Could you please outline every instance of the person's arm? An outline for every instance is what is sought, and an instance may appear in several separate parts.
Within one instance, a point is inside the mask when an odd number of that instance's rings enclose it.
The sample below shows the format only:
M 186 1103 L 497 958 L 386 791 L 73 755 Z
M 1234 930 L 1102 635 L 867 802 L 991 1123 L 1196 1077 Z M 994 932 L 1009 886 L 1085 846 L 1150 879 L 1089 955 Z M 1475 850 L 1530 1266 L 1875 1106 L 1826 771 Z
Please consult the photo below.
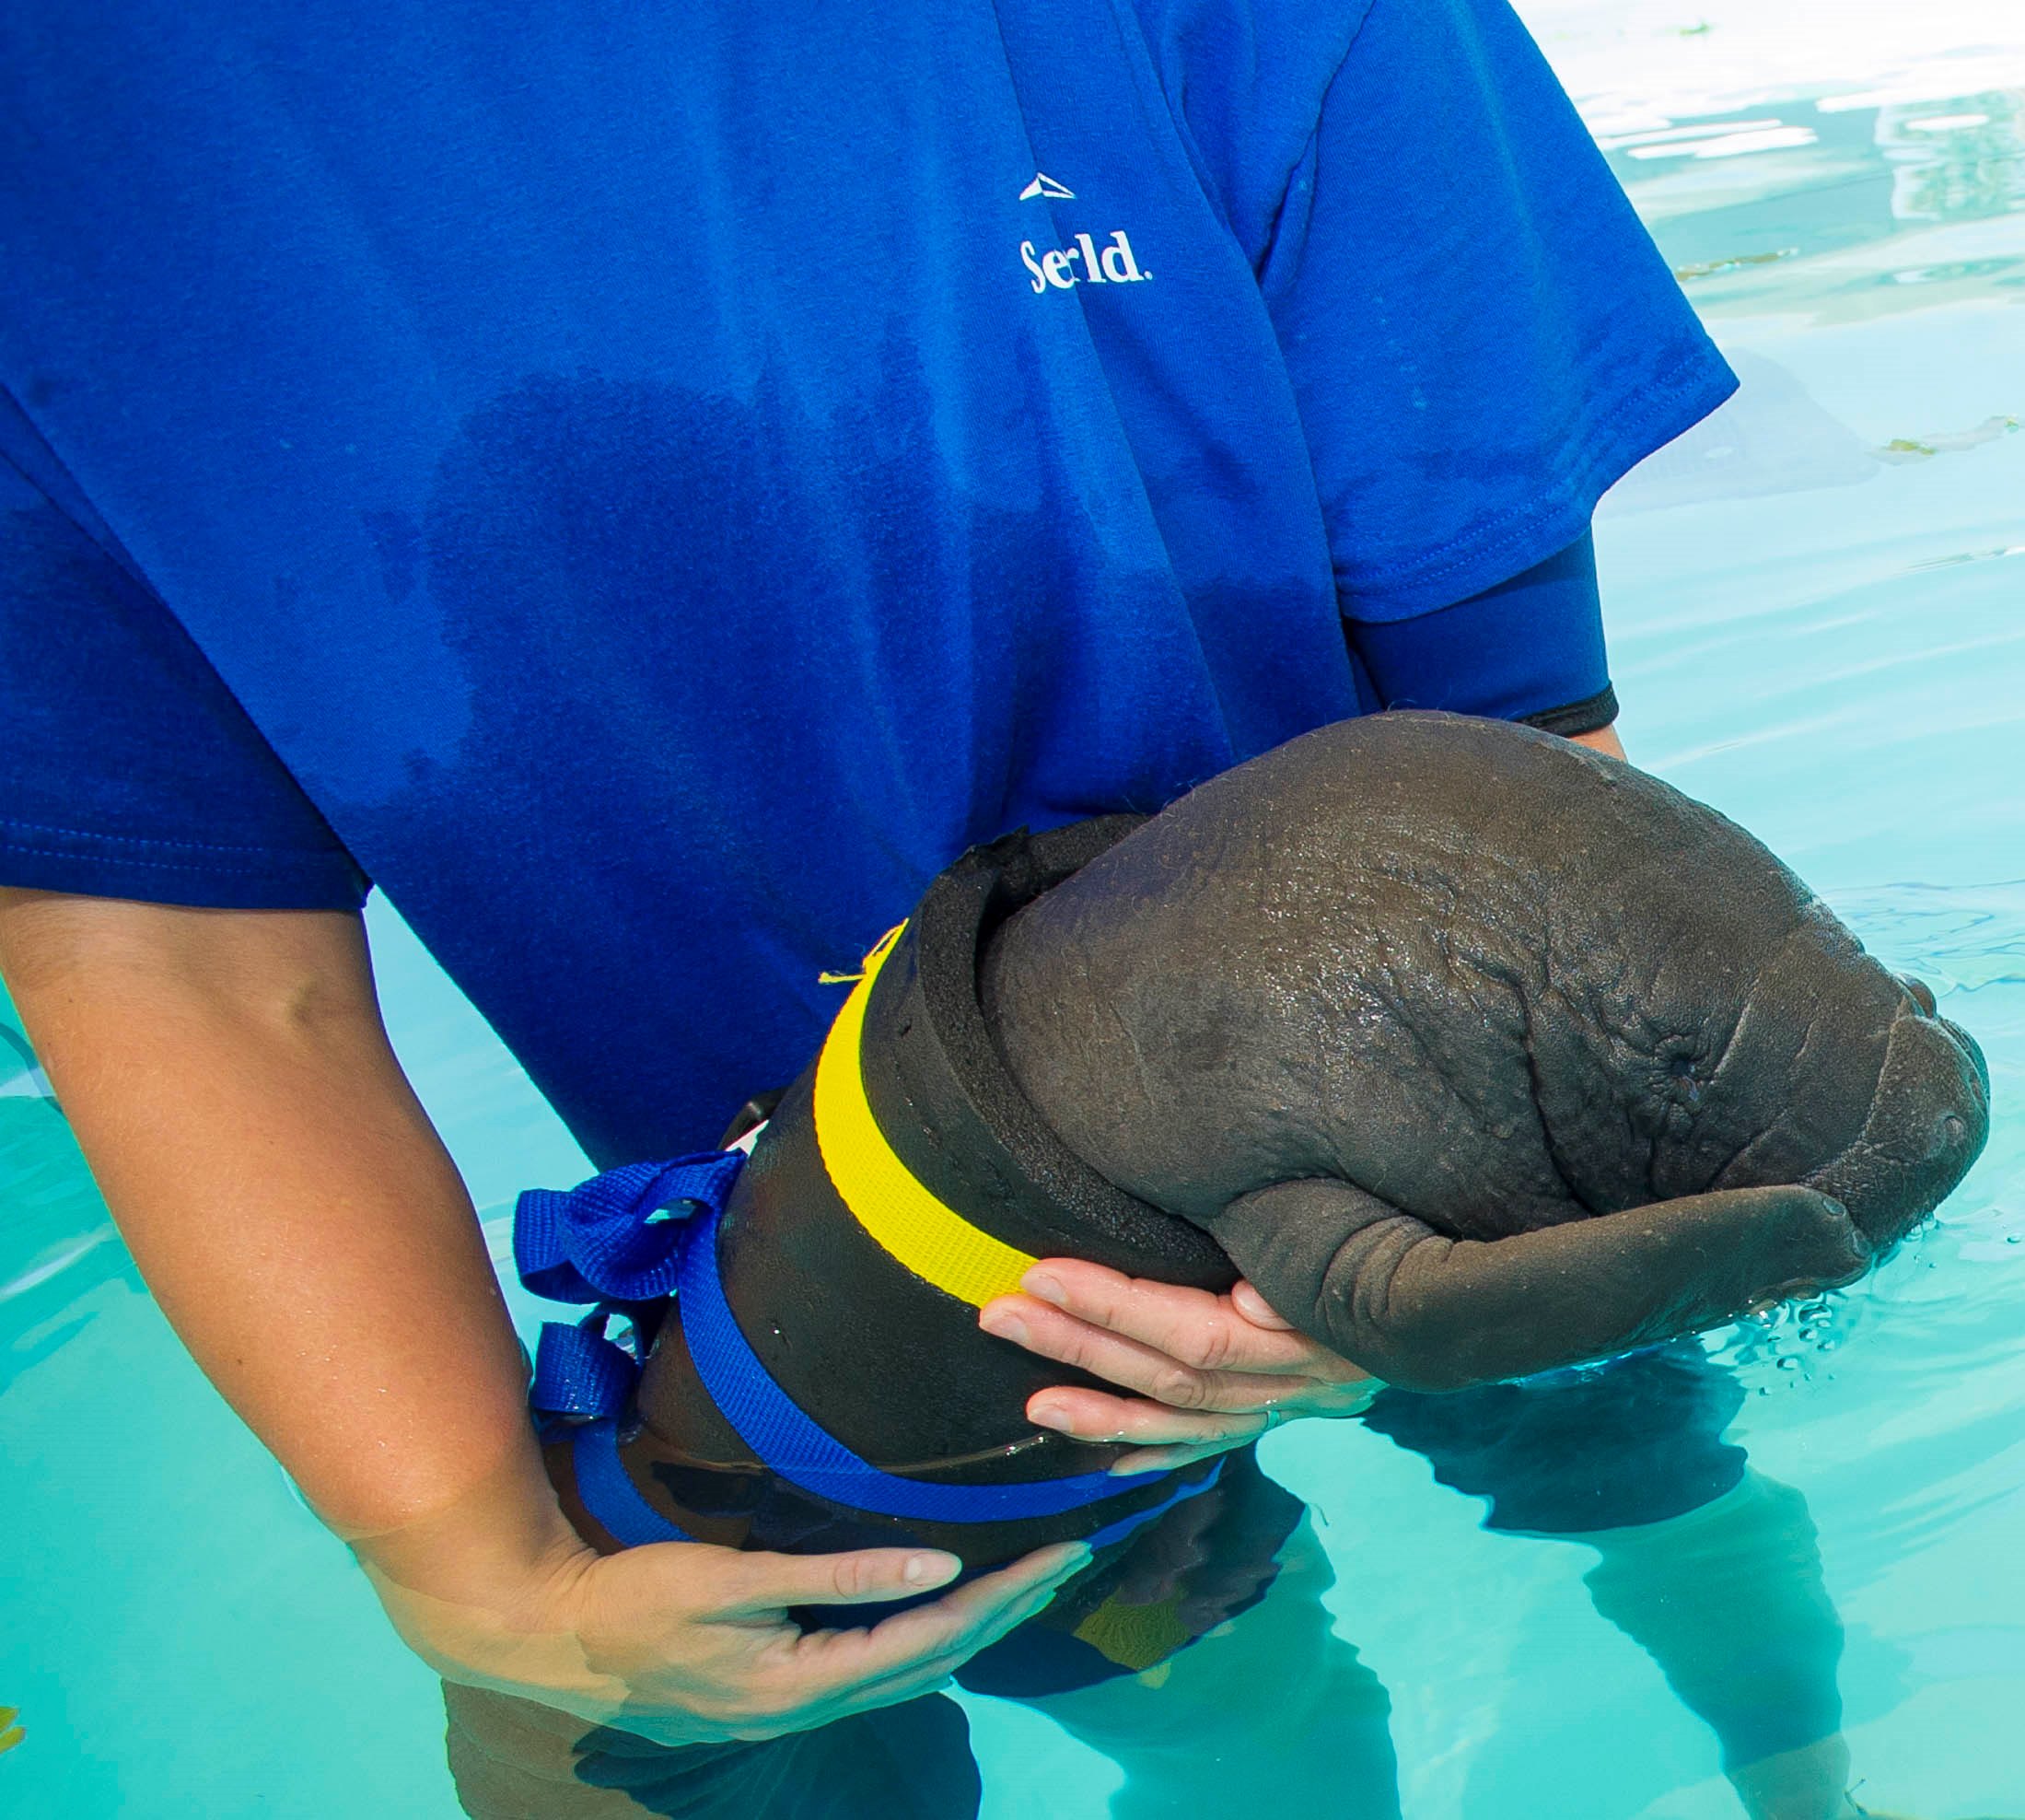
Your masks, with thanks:
M 391 1054 L 378 1012 L 361 920 L 351 912 L 206 910 L 22 890 L 0 890 L 0 969 L 141 1273 L 199 1363 L 360 1558 L 410 1645 L 450 1678 L 505 1689 L 671 1743 L 778 1734 L 913 1697 L 1042 1605 L 1087 1551 L 1053 1548 L 868 1629 L 802 1634 L 785 1616 L 792 1605 L 889 1601 L 948 1581 L 959 1565 L 947 1554 L 894 1548 L 800 1558 L 670 1544 L 598 1557 L 568 1527 L 545 1477 L 524 1404 L 525 1370 L 463 1186 Z

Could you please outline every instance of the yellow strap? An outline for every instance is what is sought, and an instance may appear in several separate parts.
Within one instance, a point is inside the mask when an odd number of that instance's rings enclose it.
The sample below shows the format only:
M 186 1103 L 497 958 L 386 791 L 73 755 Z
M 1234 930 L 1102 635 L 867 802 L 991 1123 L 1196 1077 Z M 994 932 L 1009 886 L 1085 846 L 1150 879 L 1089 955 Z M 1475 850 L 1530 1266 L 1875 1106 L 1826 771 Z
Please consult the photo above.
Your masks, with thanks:
M 880 1133 L 865 1094 L 860 1058 L 862 1033 L 868 1000 L 884 962 L 906 926 L 890 931 L 867 958 L 865 973 L 839 1013 L 825 1042 L 814 1084 L 814 1113 L 819 1148 L 827 1172 L 839 1196 L 872 1237 L 907 1269 L 958 1300 L 980 1306 L 1014 1290 L 1035 1258 L 985 1233 L 935 1196 L 914 1178 Z

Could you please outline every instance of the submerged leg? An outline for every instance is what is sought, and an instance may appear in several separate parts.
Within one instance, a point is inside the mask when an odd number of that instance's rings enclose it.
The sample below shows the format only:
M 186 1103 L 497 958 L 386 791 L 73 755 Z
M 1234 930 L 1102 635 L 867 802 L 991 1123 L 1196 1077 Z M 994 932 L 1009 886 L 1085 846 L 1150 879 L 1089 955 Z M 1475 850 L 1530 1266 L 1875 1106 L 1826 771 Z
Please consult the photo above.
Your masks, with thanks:
M 1263 1602 L 1148 1672 L 1067 1693 L 1026 1701 L 1119 1765 L 1127 1779 L 1111 1802 L 1112 1820 L 1251 1812 L 1265 1799 L 1285 1813 L 1329 1814 L 1335 1820 L 1400 1820 L 1396 1761 L 1389 1732 L 1390 1700 L 1382 1685 L 1352 1646 L 1336 1637 L 1322 1600 L 1334 1574 L 1305 1520 L 1286 1546 L 1278 1579 Z
M 1728 1493 L 1699 1510 L 1658 1522 L 1576 1536 L 1601 1557 L 1585 1577 L 1597 1610 L 1650 1654 L 1681 1700 L 1713 1728 L 1721 1743 L 1723 1768 L 1753 1820 L 1824 1820 L 1844 1814 L 1850 1755 L 1840 1734 L 1841 1707 L 1836 1677 L 1844 1630 L 1824 1585 L 1814 1526 L 1800 1492 L 1752 1472 Z
M 976 1820 L 981 1789 L 961 1709 L 939 1694 L 855 1715 L 828 1726 L 761 1742 L 669 1747 L 503 1693 L 445 1684 L 448 1760 L 460 1804 L 475 1820 Z
M 1717 1731 L 1727 1772 L 1753 1820 L 1843 1820 L 1848 1755 L 1839 1733 L 1842 1628 L 1823 1585 L 1814 1529 L 1800 1494 L 1751 1471 L 1743 1450 L 1724 1437 L 1744 1397 L 1733 1376 L 1686 1340 L 1612 1360 L 1603 1366 L 1437 1396 L 1383 1392 L 1365 1417 L 1366 1424 L 1426 1458 L 1441 1483 L 1490 1500 L 1486 1529 L 1585 1544 L 1601 1558 L 1586 1579 L 1597 1610 L 1648 1652 L 1682 1702 Z

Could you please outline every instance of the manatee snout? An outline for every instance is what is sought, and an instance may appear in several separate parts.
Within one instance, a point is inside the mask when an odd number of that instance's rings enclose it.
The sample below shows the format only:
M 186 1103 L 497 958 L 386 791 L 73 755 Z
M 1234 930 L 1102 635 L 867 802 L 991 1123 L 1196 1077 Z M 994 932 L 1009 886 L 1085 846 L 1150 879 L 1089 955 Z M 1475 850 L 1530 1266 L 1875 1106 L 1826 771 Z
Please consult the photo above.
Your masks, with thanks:
M 1989 1120 L 1989 1075 L 1980 1049 L 1969 1033 L 1937 1015 L 1933 995 L 1921 981 L 1907 979 L 1908 1000 L 1892 1024 L 1870 1112 L 1858 1137 L 1846 1149 L 1805 1179 L 1807 1184 L 1843 1202 L 1861 1231 L 1880 1251 L 1896 1242 L 1937 1208 L 1963 1178 L 1985 1145 Z

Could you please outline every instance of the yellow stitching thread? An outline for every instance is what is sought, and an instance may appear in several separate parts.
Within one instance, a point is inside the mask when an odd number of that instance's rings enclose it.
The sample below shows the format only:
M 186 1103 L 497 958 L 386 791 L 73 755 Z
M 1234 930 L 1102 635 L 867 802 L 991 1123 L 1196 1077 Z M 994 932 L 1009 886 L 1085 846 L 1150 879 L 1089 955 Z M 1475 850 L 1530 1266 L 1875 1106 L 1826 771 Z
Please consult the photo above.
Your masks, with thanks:
M 909 1271 L 958 1300 L 978 1306 L 1018 1289 L 1020 1278 L 1037 1259 L 981 1231 L 937 1198 L 914 1177 L 879 1131 L 865 1093 L 859 1056 L 867 1004 L 881 967 L 905 926 L 889 932 L 866 959 L 866 971 L 832 1025 L 819 1062 L 814 1090 L 814 1111 L 819 1149 L 831 1181 L 852 1213 L 878 1242 Z

